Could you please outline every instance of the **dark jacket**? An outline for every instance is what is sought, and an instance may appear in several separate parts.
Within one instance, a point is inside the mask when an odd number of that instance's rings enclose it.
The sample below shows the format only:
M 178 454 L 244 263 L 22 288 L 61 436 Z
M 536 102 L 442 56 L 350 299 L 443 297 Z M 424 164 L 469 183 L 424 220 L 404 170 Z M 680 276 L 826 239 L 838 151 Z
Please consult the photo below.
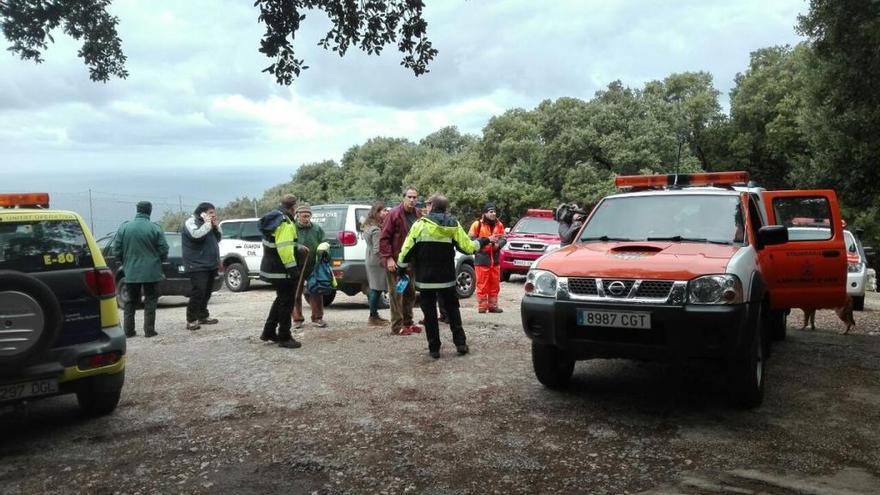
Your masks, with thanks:
M 470 239 L 456 219 L 447 213 L 430 213 L 419 219 L 413 226 L 406 238 L 399 255 L 398 266 L 407 268 L 410 262 L 415 261 L 415 287 L 421 289 L 440 289 L 456 286 L 455 261 L 455 248 L 466 254 L 471 254 L 481 247 L 481 242 Z
M 385 217 L 383 226 L 379 241 L 379 254 L 384 267 L 387 263 L 387 259 L 397 260 L 405 239 L 408 235 L 409 229 L 406 222 L 404 209 L 402 204 L 391 209 Z M 421 211 L 416 207 L 414 211 L 417 219 L 421 217 Z
M 189 273 L 207 271 L 217 271 L 219 263 L 219 243 L 221 236 L 219 229 L 205 222 L 202 218 L 191 216 L 181 229 L 182 239 L 182 250 L 185 272 Z
M 127 283 L 151 283 L 160 281 L 165 279 L 161 263 L 167 258 L 169 248 L 163 232 L 159 225 L 150 221 L 150 215 L 143 213 L 138 213 L 132 221 L 123 223 L 118 230 L 114 238 L 112 248 L 113 255 L 122 263 L 125 278 Z
M 263 254 L 260 269 L 260 280 L 276 284 L 292 279 L 297 280 L 299 276 L 298 266 L 296 261 L 297 243 L 297 229 L 293 221 L 288 214 L 280 209 L 275 209 L 263 216 L 259 222 L 259 228 L 262 234 Z
M 560 245 L 565 246 L 574 242 L 576 236 L 583 224 L 583 220 L 579 220 L 569 223 L 562 221 L 559 222 L 559 227 Z

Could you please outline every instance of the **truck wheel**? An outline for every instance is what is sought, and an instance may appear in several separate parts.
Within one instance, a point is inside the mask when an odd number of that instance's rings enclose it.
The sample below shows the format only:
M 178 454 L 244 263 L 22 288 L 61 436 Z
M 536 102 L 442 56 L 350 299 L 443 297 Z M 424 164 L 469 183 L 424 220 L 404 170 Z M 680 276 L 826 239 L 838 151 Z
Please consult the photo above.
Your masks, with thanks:
M 335 290 L 331 292 L 322 296 L 323 300 L 323 306 L 326 307 L 332 304 L 332 303 L 335 299 L 336 295 L 336 291 Z
M 242 292 L 248 290 L 250 282 L 248 271 L 246 267 L 240 263 L 233 263 L 226 268 L 224 279 L 225 284 L 228 290 L 232 292 Z
M 105 415 L 114 411 L 117 406 L 121 396 L 121 389 L 109 392 L 102 392 L 91 389 L 85 389 L 76 393 L 78 403 L 82 411 L 88 416 L 93 417 Z
M 753 408 L 761 405 L 764 394 L 764 377 L 765 367 L 762 324 L 759 316 L 758 325 L 754 330 L 741 359 L 730 362 L 729 379 L 731 383 L 731 399 L 734 405 L 745 408 Z
M 456 275 L 456 291 L 459 298 L 468 298 L 474 293 L 476 285 L 476 277 L 474 268 L 469 263 L 462 263 Z
M 511 273 L 509 270 L 501 270 L 500 275 L 500 280 L 503 282 L 508 282 L 510 281 Z
M 116 282 L 116 299 L 117 305 L 119 309 L 124 309 L 125 303 L 128 297 L 125 284 L 125 280 L 124 276 L 119 278 Z
M 788 310 L 780 310 L 778 311 L 771 311 L 769 319 L 770 336 L 772 341 L 785 341 L 787 334 L 787 324 Z
M 17 366 L 25 362 L 28 358 L 52 345 L 61 331 L 63 317 L 59 301 L 51 289 L 43 282 L 32 276 L 18 271 L 0 270 L 0 330 L 4 330 L 3 335 L 9 338 L 0 349 L 0 374 L 10 371 L 14 372 Z
M 555 389 L 564 387 L 569 381 L 573 372 L 575 361 L 567 356 L 559 349 L 553 346 L 532 342 L 532 358 L 534 371 L 538 381 L 548 388 Z
M 857 311 L 863 311 L 864 309 L 864 303 L 865 297 L 863 296 L 859 296 L 857 297 L 853 297 L 853 309 Z

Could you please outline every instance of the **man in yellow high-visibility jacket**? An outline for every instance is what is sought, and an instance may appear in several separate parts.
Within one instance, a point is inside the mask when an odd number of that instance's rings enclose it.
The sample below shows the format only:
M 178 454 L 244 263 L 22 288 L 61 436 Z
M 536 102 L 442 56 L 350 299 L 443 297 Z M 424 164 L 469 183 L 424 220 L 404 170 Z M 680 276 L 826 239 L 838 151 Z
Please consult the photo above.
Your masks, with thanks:
M 276 296 L 268 315 L 260 338 L 264 341 L 278 342 L 279 347 L 290 348 L 299 348 L 302 344 L 293 338 L 291 332 L 291 312 L 293 308 L 296 288 L 300 273 L 296 260 L 296 251 L 306 249 L 297 243 L 297 230 L 293 218 L 297 201 L 295 196 L 288 194 L 283 196 L 279 208 L 272 210 L 260 219 L 259 227 L 263 237 L 263 254 L 260 270 L 260 279 L 270 283 L 275 287 Z

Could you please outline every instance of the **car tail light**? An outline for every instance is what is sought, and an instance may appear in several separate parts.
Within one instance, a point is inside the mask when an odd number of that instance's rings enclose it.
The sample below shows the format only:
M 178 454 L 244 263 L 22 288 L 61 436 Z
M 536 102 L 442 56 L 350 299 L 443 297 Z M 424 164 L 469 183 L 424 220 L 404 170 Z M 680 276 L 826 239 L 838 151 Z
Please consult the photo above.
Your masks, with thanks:
M 96 269 L 92 271 L 86 272 L 85 277 L 87 285 L 93 294 L 100 297 L 110 297 L 115 296 L 116 290 L 113 272 L 108 268 L 104 268 L 102 269 Z
M 81 358 L 78 362 L 78 369 L 83 370 L 92 369 L 112 365 L 118 362 L 122 355 L 116 351 L 107 353 L 94 355 Z
M 357 234 L 352 231 L 342 231 L 337 234 L 338 239 L 342 244 L 344 246 L 353 246 L 357 244 Z

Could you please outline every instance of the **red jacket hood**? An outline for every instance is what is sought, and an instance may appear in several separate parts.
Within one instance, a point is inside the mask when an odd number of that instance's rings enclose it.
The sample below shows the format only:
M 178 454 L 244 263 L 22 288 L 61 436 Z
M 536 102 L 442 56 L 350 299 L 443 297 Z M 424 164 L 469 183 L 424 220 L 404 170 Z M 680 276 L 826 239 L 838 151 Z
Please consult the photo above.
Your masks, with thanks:
M 687 280 L 702 275 L 724 273 L 731 258 L 741 247 L 703 243 L 648 242 L 593 242 L 567 246 L 541 259 L 536 268 L 550 271 L 560 276 L 637 279 Z

